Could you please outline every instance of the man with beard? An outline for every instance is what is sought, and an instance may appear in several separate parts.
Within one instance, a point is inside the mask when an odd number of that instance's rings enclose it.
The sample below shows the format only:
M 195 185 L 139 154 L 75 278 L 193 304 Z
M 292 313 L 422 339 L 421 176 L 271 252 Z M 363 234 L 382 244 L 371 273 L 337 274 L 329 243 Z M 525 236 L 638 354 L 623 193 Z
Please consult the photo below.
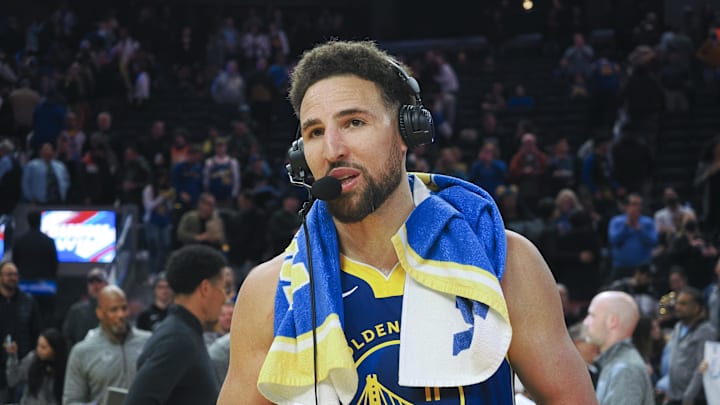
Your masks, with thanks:
M 129 324 L 127 302 L 124 292 L 116 285 L 108 285 L 100 291 L 96 313 L 100 323 L 99 327 L 92 329 L 84 339 L 73 347 L 69 356 L 63 392 L 63 405 L 75 405 L 91 403 L 101 403 L 109 387 L 128 388 L 134 379 L 136 372 L 135 365 L 144 345 L 150 336 L 149 332 L 134 328 Z
M 717 340 L 717 332 L 707 319 L 707 310 L 704 297 L 699 290 L 689 286 L 682 289 L 678 295 L 674 307 L 675 315 L 678 320 L 673 329 L 670 339 L 667 344 L 671 346 L 668 370 L 669 386 L 663 403 L 669 405 L 680 405 L 705 404 L 702 375 L 698 368 L 704 356 L 705 342 Z
M 168 260 L 166 278 L 175 295 L 174 304 L 170 306 L 168 315 L 155 329 L 137 362 L 137 377 L 130 388 L 124 403 L 128 405 L 161 404 L 184 405 L 204 405 L 215 404 L 219 390 L 216 374 L 203 339 L 203 332 L 216 324 L 226 298 L 223 268 L 227 266 L 224 256 L 215 249 L 202 245 L 188 245 L 174 252 Z M 236 398 L 236 403 L 244 402 L 242 398 Z
M 17 345 L 20 359 L 33 349 L 41 328 L 41 316 L 38 305 L 32 296 L 18 289 L 19 279 L 19 270 L 12 261 L 0 261 L 0 336 L 13 342 Z M 5 369 L 6 363 L 6 350 L 0 350 L 0 404 L 12 399 L 8 396 L 8 392 Z
M 418 84 L 399 63 L 371 42 L 330 41 L 304 53 L 293 72 L 290 99 L 300 123 L 299 136 L 291 148 L 290 178 L 297 183 L 306 181 L 305 171 L 314 174 L 318 184 L 340 183 L 337 192 L 321 196 L 329 201 L 316 201 L 307 216 L 307 231 L 302 227 L 285 252 L 252 270 L 241 287 L 232 323 L 230 366 L 217 404 L 319 403 L 330 404 L 381 401 L 400 403 L 513 403 L 512 368 L 538 404 L 596 403 L 589 374 L 567 333 L 554 280 L 541 255 L 526 238 L 504 229 L 499 212 L 488 193 L 471 184 L 451 177 L 406 173 L 406 156 L 409 148 L 432 141 L 433 131 L 430 113 L 422 107 Z

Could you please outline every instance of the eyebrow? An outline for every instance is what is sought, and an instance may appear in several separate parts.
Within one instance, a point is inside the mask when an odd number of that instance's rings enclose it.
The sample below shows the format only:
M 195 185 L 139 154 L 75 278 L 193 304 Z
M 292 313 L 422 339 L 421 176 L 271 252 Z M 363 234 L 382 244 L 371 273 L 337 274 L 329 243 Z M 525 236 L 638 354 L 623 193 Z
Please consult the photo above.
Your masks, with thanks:
M 356 114 L 361 114 L 370 115 L 370 112 L 368 110 L 357 108 L 350 108 L 343 110 L 339 111 L 332 115 L 333 119 L 336 119 Z M 309 119 L 302 123 L 301 129 L 304 130 L 314 125 L 321 123 L 320 119 L 314 118 L 316 119 Z

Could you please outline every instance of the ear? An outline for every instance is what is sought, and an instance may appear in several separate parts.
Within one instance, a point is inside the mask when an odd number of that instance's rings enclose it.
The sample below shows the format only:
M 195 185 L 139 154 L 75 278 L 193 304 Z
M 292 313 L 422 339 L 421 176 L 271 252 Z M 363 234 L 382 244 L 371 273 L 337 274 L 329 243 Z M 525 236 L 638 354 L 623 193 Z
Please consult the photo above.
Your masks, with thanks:
M 609 330 L 618 328 L 618 327 L 620 323 L 620 319 L 618 314 L 608 314 L 606 318 L 606 324 Z
M 100 319 L 103 317 L 103 313 L 98 305 L 95 309 L 95 313 L 97 318 Z

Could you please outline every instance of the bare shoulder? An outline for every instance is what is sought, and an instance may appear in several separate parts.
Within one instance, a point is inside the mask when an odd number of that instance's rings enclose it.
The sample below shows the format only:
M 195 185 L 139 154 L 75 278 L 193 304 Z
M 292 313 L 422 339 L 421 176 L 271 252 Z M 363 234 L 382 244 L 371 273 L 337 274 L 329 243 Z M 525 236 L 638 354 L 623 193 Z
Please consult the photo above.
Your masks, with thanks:
M 596 403 L 592 386 L 587 369 L 570 339 L 565 324 L 557 286 L 552 274 L 542 255 L 532 242 L 523 236 L 511 231 L 506 231 L 507 239 L 507 255 L 506 268 L 501 283 L 507 305 L 513 332 L 513 336 L 508 355 L 509 361 L 525 386 L 539 404 L 559 404 L 574 403 L 591 404 Z
M 257 390 L 256 384 L 259 373 L 273 338 L 274 304 L 279 275 L 282 265 L 283 257 L 280 255 L 252 269 L 244 281 L 238 294 L 231 327 L 229 367 L 217 404 L 235 404 L 238 398 L 244 398 L 244 403 L 251 404 L 264 404 L 268 403 Z

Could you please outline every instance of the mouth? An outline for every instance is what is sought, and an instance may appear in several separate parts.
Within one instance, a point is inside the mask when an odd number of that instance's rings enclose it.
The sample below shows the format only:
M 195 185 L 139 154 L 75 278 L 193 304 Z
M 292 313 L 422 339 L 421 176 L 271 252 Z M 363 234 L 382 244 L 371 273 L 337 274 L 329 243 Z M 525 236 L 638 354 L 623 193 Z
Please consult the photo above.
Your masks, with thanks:
M 342 192 L 344 193 L 353 189 L 357 184 L 359 180 L 360 176 L 360 172 L 357 170 L 349 168 L 338 168 L 330 171 L 328 175 L 334 177 L 340 181 L 342 188 Z

